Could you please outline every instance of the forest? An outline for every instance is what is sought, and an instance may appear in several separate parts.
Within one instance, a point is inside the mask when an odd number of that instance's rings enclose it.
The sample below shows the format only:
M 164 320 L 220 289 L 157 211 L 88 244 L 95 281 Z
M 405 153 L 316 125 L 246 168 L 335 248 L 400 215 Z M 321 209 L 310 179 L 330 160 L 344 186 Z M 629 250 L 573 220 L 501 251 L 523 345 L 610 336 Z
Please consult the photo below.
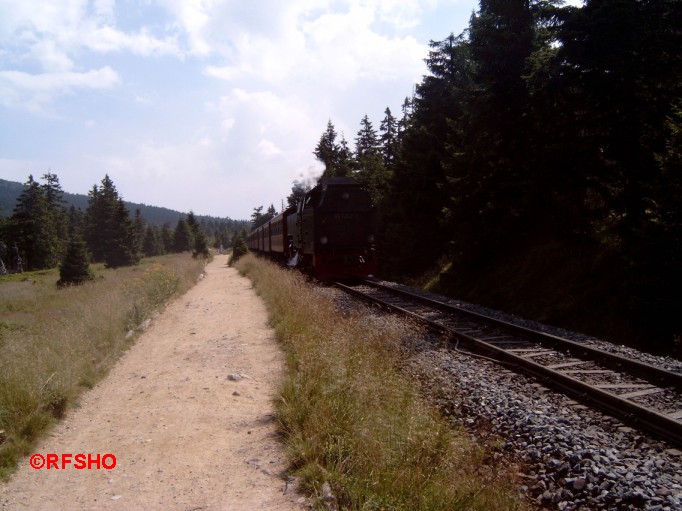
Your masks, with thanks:
M 429 72 L 405 101 L 398 118 L 387 108 L 377 130 L 366 115 L 361 121 L 352 149 L 330 120 L 313 153 L 325 166 L 324 176 L 353 176 L 371 190 L 377 210 L 384 275 L 419 278 L 435 277 L 435 288 L 462 298 L 652 350 L 680 355 L 682 328 L 682 94 L 682 12 L 680 0 L 586 0 L 582 7 L 566 6 L 555 0 L 482 0 L 464 33 L 433 42 L 426 60 Z M 305 186 L 295 181 L 292 197 Z
M 23 186 L 10 217 L 0 217 L 0 273 L 41 270 L 60 266 L 63 283 L 77 283 L 90 277 L 89 263 L 102 263 L 111 268 L 134 265 L 142 258 L 177 252 L 192 252 L 195 257 L 206 257 L 210 246 L 228 248 L 244 228 L 247 222 L 215 219 L 210 217 L 199 218 L 192 212 L 181 216 L 172 226 L 168 221 L 161 226 L 146 220 L 138 207 L 132 216 L 109 175 L 105 176 L 99 186 L 94 184 L 87 197 L 87 207 L 83 210 L 72 204 L 68 207 L 57 175 L 49 172 L 42 176 L 42 184 L 30 176 Z M 147 211 L 158 214 L 161 208 L 145 207 Z M 64 280 L 65 273 L 72 274 L 71 279 Z

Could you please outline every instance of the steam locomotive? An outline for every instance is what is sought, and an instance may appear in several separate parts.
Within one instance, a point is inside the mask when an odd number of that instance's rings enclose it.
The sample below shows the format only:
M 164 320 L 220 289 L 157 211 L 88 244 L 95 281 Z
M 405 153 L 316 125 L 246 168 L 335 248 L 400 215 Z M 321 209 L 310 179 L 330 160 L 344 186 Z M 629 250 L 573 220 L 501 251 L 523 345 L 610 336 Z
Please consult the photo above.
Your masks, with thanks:
M 321 280 L 337 280 L 365 278 L 376 273 L 377 263 L 374 229 L 374 212 L 369 194 L 352 178 L 324 178 L 301 199 L 296 206 L 290 207 L 250 233 L 247 242 L 249 250 L 283 261 L 290 267 L 299 267 Z

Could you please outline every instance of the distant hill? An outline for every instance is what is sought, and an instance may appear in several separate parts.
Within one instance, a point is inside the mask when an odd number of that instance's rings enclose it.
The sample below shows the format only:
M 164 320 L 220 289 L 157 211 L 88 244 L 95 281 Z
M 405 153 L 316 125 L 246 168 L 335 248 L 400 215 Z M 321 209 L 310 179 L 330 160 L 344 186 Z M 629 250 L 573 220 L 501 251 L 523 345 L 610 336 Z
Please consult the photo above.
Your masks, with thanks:
M 149 223 L 161 227 L 167 223 L 174 228 L 180 218 L 184 218 L 187 214 L 166 208 L 123 201 L 133 216 L 138 208 L 143 218 Z M 0 216 L 11 216 L 17 200 L 24 188 L 22 183 L 14 182 L 0 179 Z M 233 220 L 229 218 L 224 218 L 196 215 L 197 220 L 203 224 L 213 224 L 226 223 L 235 230 L 250 229 L 250 220 Z M 68 207 L 73 206 L 84 211 L 88 208 L 88 195 L 74 194 L 64 192 L 64 198 Z

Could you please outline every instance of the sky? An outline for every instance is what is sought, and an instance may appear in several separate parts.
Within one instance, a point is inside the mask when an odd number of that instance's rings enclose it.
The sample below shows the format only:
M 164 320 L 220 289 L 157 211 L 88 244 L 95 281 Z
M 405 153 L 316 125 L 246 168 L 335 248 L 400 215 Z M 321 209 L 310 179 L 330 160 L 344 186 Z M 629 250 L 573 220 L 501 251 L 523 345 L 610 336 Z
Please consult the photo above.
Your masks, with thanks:
M 367 114 L 377 132 L 387 106 L 399 118 L 402 103 L 425 74 L 429 42 L 463 32 L 479 2 L 472 0 L 0 0 L 0 178 L 24 183 L 31 173 L 36 179 L 49 172 L 56 174 L 65 192 L 86 194 L 108 174 L 125 200 L 205 215 L 248 220 L 255 207 L 273 204 L 278 211 L 290 193 L 293 181 L 318 178 L 324 168 L 312 153 L 329 120 L 353 148 L 362 117 Z

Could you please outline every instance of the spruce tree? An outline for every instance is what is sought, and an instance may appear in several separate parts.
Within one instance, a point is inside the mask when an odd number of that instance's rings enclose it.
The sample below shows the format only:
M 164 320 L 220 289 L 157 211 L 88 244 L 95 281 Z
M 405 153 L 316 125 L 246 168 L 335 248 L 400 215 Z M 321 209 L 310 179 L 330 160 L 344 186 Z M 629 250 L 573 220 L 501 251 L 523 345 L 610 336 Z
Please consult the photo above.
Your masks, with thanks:
M 163 242 L 161 238 L 161 234 L 158 229 L 151 225 L 148 225 L 146 231 L 143 243 L 143 251 L 145 256 L 149 257 L 161 255 L 165 252 Z
M 345 169 L 339 165 L 340 161 L 340 148 L 336 141 L 337 134 L 333 123 L 329 120 L 325 131 L 322 135 L 313 153 L 317 159 L 325 165 L 325 169 L 322 176 L 327 177 L 342 176 Z
M 366 159 L 375 157 L 380 155 L 380 146 L 377 133 L 367 115 L 365 115 L 361 121 L 361 128 L 358 132 L 355 141 L 356 146 L 355 155 L 359 166 L 361 166 Z
M 113 268 L 138 264 L 141 257 L 141 249 L 135 229 L 134 223 L 130 218 L 128 211 L 122 199 L 118 199 L 116 203 L 115 215 L 112 222 L 112 238 L 105 256 L 105 264 L 109 267 Z
M 431 41 L 429 55 L 426 62 L 431 73 L 417 86 L 414 98 L 405 101 L 401 126 L 401 144 L 398 158 L 394 166 L 384 207 L 380 212 L 383 227 L 385 244 L 382 248 L 386 270 L 407 274 L 416 274 L 430 267 L 443 254 L 449 235 L 442 223 L 444 210 L 448 205 L 449 194 L 446 186 L 447 180 L 443 163 L 450 154 L 448 142 L 452 129 L 452 121 L 461 117 L 463 105 L 460 91 L 467 86 L 470 73 L 468 49 L 464 38 L 451 35 L 443 41 Z
M 187 224 L 192 232 L 193 246 L 193 252 L 192 256 L 195 258 L 202 257 L 207 259 L 210 255 L 208 244 L 208 240 L 203 229 L 197 220 L 196 217 L 192 211 L 190 211 L 187 220 Z
M 384 165 L 388 168 L 391 168 L 397 158 L 399 143 L 398 122 L 392 114 L 391 110 L 387 107 L 385 111 L 385 116 L 380 125 L 380 149 Z
M 246 236 L 244 232 L 239 232 L 241 233 L 237 233 L 233 241 L 232 248 L 232 253 L 229 259 L 229 264 L 231 265 L 248 252 L 248 249 L 246 241 Z
M 311 188 L 310 184 L 298 181 L 294 181 L 292 185 L 292 190 L 291 194 L 287 198 L 287 207 L 295 207 L 298 203 L 305 195 Z
M 103 262 L 110 267 L 117 267 L 137 264 L 141 256 L 141 242 L 136 235 L 135 226 L 112 180 L 106 175 L 99 188 L 95 185 L 89 195 L 89 204 L 86 214 L 86 241 L 95 261 Z
M 174 232 L 174 251 L 179 253 L 192 250 L 194 243 L 193 235 L 190 227 L 185 219 L 180 219 Z
M 24 189 L 18 199 L 10 220 L 10 233 L 23 255 L 23 269 L 31 270 L 56 267 L 59 262 L 60 251 L 59 249 L 60 243 L 55 225 L 54 211 L 48 202 L 44 189 L 30 175 L 28 180 L 24 185 Z
M 174 236 L 174 230 L 170 228 L 170 224 L 167 223 L 163 225 L 161 232 L 161 239 L 163 246 L 163 253 L 171 253 L 175 251 Z
M 90 268 L 90 256 L 87 250 L 86 244 L 78 234 L 72 235 L 65 255 L 60 267 L 60 278 L 57 283 L 59 286 L 78 285 L 93 279 L 94 276 Z
M 64 193 L 57 175 L 49 172 L 41 177 L 44 182 L 42 186 L 46 198 L 50 219 L 50 229 L 53 240 L 53 248 L 55 251 L 55 258 L 62 259 L 66 251 L 69 238 L 69 219 L 66 207 L 66 202 L 63 197 Z

